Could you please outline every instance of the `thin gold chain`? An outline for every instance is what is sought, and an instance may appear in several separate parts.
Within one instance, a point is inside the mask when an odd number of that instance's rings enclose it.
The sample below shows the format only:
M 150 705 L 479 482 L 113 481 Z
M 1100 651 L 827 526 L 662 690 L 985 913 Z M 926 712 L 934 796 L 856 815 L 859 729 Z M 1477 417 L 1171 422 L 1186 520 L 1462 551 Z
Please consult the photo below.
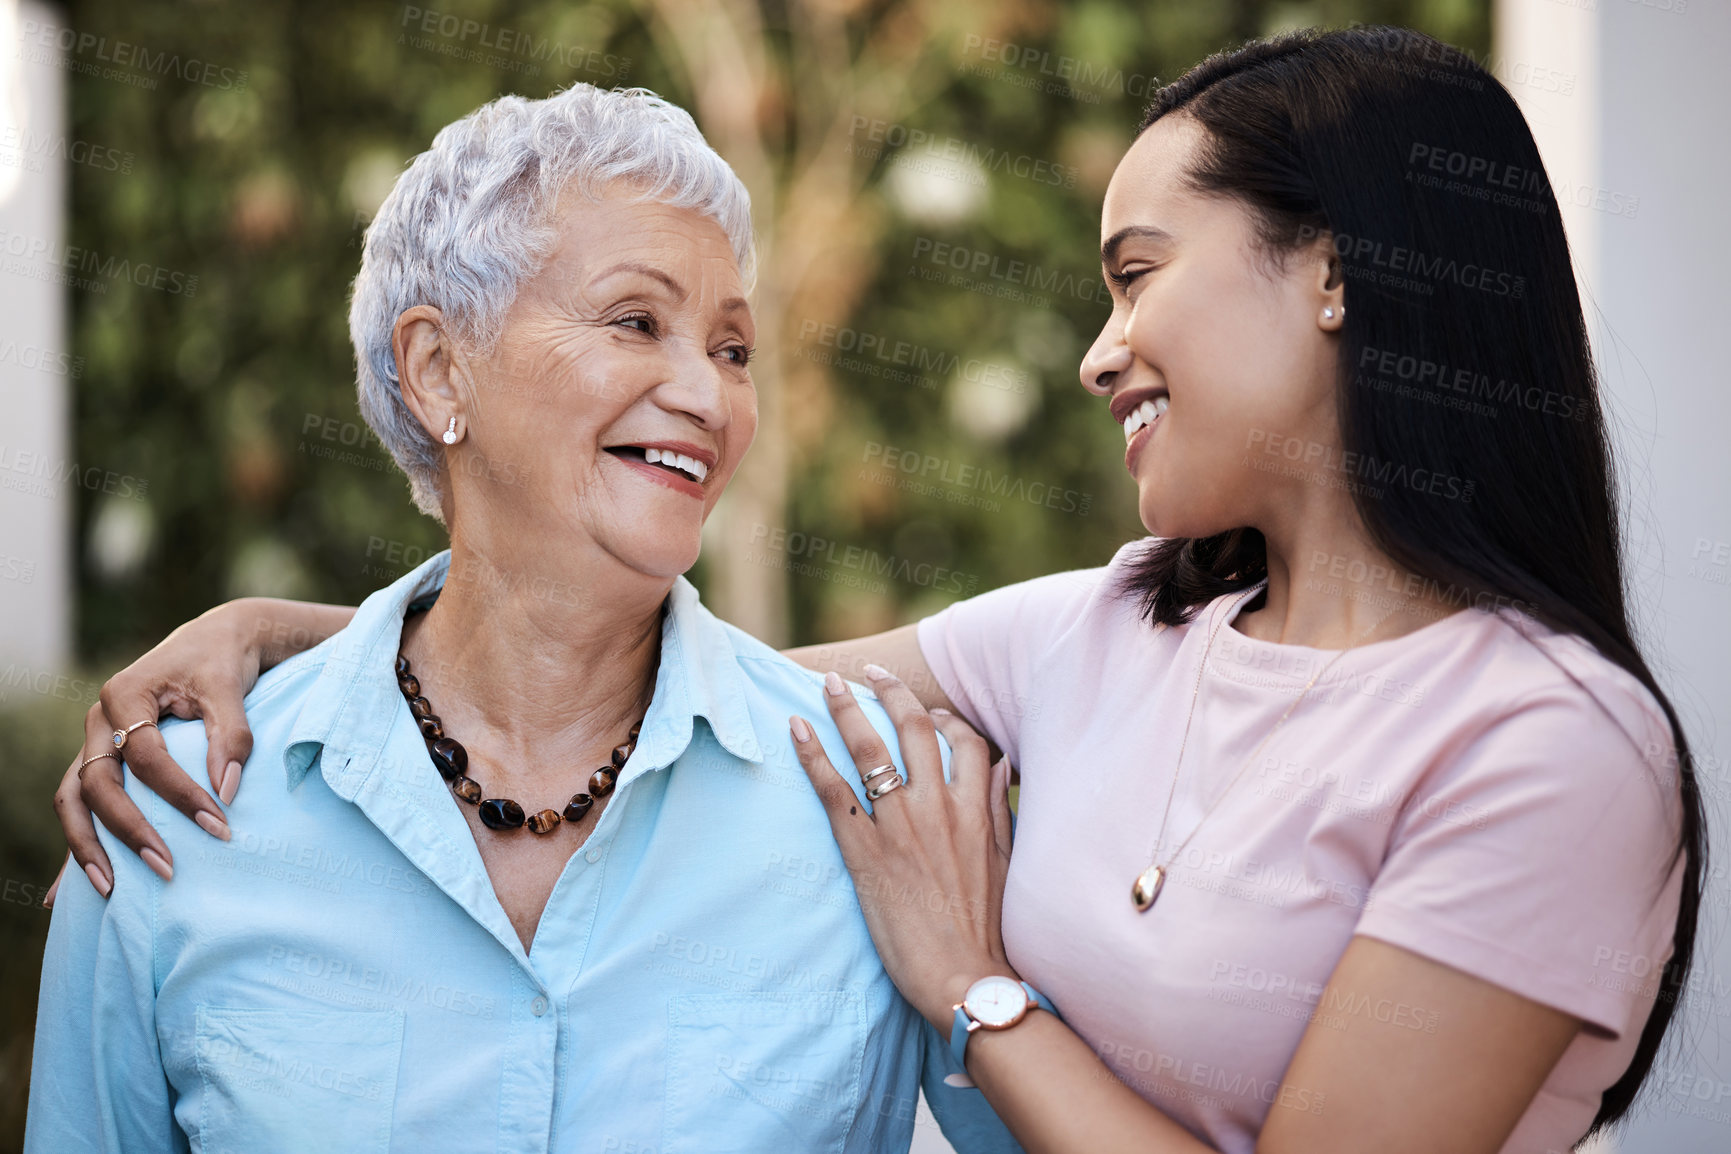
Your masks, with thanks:
M 1245 772 L 1323 675 L 1392 616 L 1395 610 L 1385 613 L 1359 634 L 1346 649 L 1341 650 L 1314 674 L 1230 780 L 1210 804 L 1187 836 L 1162 863 L 1157 856 L 1164 839 L 1201 684 L 1213 644 L 1222 626 L 1234 617 L 1238 607 L 1263 590 L 1253 589 L 1244 594 L 1218 618 L 1211 630 L 1201 659 L 1171 784 L 1157 839 L 1149 854 L 1150 861 L 1164 869 L 1174 863 L 1212 813 L 1230 792 Z

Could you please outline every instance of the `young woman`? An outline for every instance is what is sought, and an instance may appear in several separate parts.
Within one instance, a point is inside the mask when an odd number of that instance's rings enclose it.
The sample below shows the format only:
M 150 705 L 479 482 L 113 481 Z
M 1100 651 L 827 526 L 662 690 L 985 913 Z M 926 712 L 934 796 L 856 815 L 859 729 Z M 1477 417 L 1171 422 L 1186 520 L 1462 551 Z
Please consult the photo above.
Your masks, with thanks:
M 1128 543 L 1106 568 L 1044 578 L 979 596 L 904 630 L 794 654 L 808 664 L 864 671 L 897 722 L 908 782 L 864 810 L 803 717 L 790 721 L 795 748 L 825 805 L 887 970 L 912 1004 L 951 1036 L 976 1084 L 1025 1146 L 1046 1151 L 1560 1151 L 1625 1114 L 1651 1067 L 1690 969 L 1706 839 L 1686 739 L 1628 629 L 1607 438 L 1566 241 L 1535 145 L 1511 97 L 1488 73 L 1443 44 L 1405 30 L 1366 28 L 1285 36 L 1210 59 L 1159 93 L 1107 191 L 1101 257 L 1115 305 L 1080 374 L 1123 430 L 1148 540 Z M 348 610 L 254 602 L 209 613 L 110 683 L 88 729 L 95 741 L 133 715 L 203 713 L 211 724 L 210 778 L 226 801 L 249 749 L 239 696 L 271 654 L 257 639 L 261 611 L 285 631 L 331 632 Z M 107 773 L 69 776 L 57 800 L 77 860 L 109 877 L 85 804 L 134 849 L 161 842 Z M 831 676 L 830 711 L 862 773 L 890 759 L 839 678 Z M 150 748 L 134 770 L 185 813 L 221 812 L 207 794 Z M 1001 746 L 1023 775 L 1013 859 L 1001 774 L 984 771 L 980 742 L 949 709 Z M 936 728 L 958 748 L 951 783 L 937 769 Z M 1519 201 L 1498 182 L 1517 170 L 1526 182 Z

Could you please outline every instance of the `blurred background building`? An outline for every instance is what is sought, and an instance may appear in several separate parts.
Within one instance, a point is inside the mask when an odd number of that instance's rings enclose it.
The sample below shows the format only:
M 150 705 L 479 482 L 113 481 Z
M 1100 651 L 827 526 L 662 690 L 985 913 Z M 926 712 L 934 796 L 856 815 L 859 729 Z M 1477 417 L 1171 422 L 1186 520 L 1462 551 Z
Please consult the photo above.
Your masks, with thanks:
M 1720 338 L 1731 303 L 1718 262 L 1729 254 L 1723 110 L 1731 103 L 1731 5 L 1717 0 L 724 0 L 136 1 L 0 2 L 0 771 L 9 787 L 0 811 L 0 1151 L 19 1143 L 45 914 L 35 907 L 63 852 L 47 802 L 103 675 L 216 601 L 253 592 L 354 602 L 443 546 L 356 413 L 345 304 L 365 225 L 404 163 L 444 124 L 503 91 L 538 96 L 575 81 L 650 87 L 687 107 L 752 189 L 761 237 L 758 380 L 764 418 L 754 451 L 709 528 L 697 582 L 720 614 L 778 644 L 856 635 L 913 620 L 961 596 L 1062 568 L 1099 564 L 1141 530 L 1121 467 L 1121 438 L 1076 384 L 1075 366 L 1106 312 L 1094 253 L 1100 197 L 1151 90 L 1211 52 L 1287 27 L 1373 22 L 1414 26 L 1476 54 L 1526 109 L 1563 206 L 1619 442 L 1635 600 L 1645 644 L 1690 729 L 1717 829 L 1726 829 L 1726 734 L 1731 717 L 1731 399 Z M 1731 1149 L 1731 949 L 1722 942 L 1729 888 L 1720 864 L 1707 900 L 1698 983 L 1635 1123 L 1603 1148 L 1650 1154 Z M 920 1126 L 916 1152 L 946 1149 L 933 1128 Z

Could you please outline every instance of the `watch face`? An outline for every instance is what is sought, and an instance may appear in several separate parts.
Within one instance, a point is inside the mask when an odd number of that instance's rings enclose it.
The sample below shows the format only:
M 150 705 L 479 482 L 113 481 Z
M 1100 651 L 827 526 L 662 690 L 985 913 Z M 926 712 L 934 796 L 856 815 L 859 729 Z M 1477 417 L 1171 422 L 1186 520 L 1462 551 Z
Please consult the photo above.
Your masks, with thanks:
M 1017 1022 L 1025 1014 L 1029 1000 L 1021 984 L 1007 977 L 994 976 L 981 979 L 970 987 L 964 1001 L 965 1009 L 983 1028 L 992 1029 L 1004 1028 Z

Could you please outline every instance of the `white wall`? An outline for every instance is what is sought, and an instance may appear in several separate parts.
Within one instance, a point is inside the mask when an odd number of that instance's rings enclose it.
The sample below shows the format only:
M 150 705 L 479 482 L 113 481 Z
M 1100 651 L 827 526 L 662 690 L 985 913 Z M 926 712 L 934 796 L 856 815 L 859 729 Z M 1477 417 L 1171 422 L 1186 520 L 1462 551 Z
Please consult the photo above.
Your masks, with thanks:
M 51 271 L 52 246 L 63 245 L 66 190 L 65 149 L 54 146 L 65 134 L 65 75 L 45 48 L 22 53 L 13 34 L 13 20 L 53 21 L 48 8 L 32 2 L 20 5 L 0 4 L 0 670 L 9 670 L 7 684 L 60 672 L 70 657 L 72 578 L 70 541 L 76 482 L 55 481 L 73 465 L 70 431 L 72 377 L 65 305 L 68 290 L 40 276 Z
M 1731 330 L 1731 293 L 1724 268 L 1731 251 L 1731 138 L 1731 3 L 1726 0 L 1499 0 L 1494 68 L 1522 103 L 1560 196 L 1609 404 L 1626 498 L 1627 547 L 1635 615 L 1648 658 L 1681 713 L 1697 759 L 1719 857 L 1703 908 L 1698 980 L 1688 996 L 1686 1016 L 1646 1093 L 1639 1118 L 1616 1139 L 1622 1154 L 1674 1154 L 1731 1150 L 1731 945 L 1725 939 L 1731 895 L 1726 864 L 1731 848 L 1731 594 L 1731 382 L 1725 334 Z

